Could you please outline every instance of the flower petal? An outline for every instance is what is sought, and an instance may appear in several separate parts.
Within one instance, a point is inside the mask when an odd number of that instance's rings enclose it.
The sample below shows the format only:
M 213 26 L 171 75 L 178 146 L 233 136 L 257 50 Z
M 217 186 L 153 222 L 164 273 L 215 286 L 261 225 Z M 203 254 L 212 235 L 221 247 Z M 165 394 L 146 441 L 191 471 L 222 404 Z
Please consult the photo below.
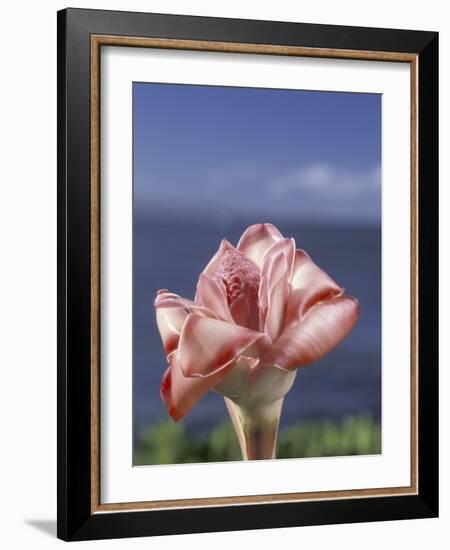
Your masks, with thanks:
M 169 365 L 163 376 L 163 378 L 160 387 L 160 394 L 163 401 L 167 408 L 170 409 L 171 393 L 171 373 L 172 367 Z
M 249 408 L 253 406 L 276 401 L 287 394 L 292 387 L 296 376 L 296 370 L 289 370 L 282 369 L 274 365 L 259 363 L 250 373 L 247 380 L 247 384 L 249 389 L 246 394 L 242 396 L 242 401 L 246 403 Z
M 278 250 L 275 254 L 268 253 L 265 255 L 261 271 L 261 278 L 262 282 L 260 286 L 259 296 L 260 312 L 260 331 L 268 334 L 273 341 L 277 338 L 281 331 L 283 325 L 287 300 L 289 293 L 289 281 L 290 271 L 288 265 L 288 261 L 292 261 L 293 253 L 291 253 L 292 242 L 288 239 L 281 241 L 281 246 L 275 244 Z
M 290 280 L 293 270 L 296 251 L 295 246 L 295 242 L 293 238 L 284 238 L 278 241 L 274 244 L 266 251 L 264 256 L 262 260 L 261 271 L 264 267 L 264 264 L 269 256 L 273 256 L 282 251 L 286 258 L 287 265 L 289 278 Z
M 203 306 L 212 311 L 221 319 L 231 322 L 233 321 L 228 304 L 225 288 L 221 284 L 211 277 L 204 273 L 202 273 L 199 278 L 195 300 L 196 304 Z
M 179 352 L 174 352 L 169 357 L 170 366 L 164 375 L 161 386 L 160 391 L 162 399 L 169 411 L 170 416 L 176 421 L 180 420 L 198 401 L 222 379 L 225 373 L 222 371 L 207 377 L 200 378 L 186 377 L 181 368 L 179 361 Z
M 157 324 L 166 354 L 169 355 L 177 348 L 182 328 L 189 313 L 194 312 L 199 316 L 216 317 L 214 313 L 196 304 L 192 301 L 181 297 L 167 291 L 160 291 L 157 295 L 155 300 L 156 316 Z
M 262 259 L 267 250 L 275 243 L 283 239 L 283 236 L 275 226 L 266 222 L 265 224 L 256 224 L 249 227 L 242 235 L 236 248 L 251 259 L 259 266 L 261 265 Z
M 262 357 L 261 364 L 274 364 L 279 367 L 288 370 L 309 364 L 321 358 L 339 344 L 352 329 L 359 317 L 359 302 L 351 296 L 340 296 L 317 304 L 309 310 L 301 322 L 284 329 L 280 336 Z
M 257 358 L 242 355 L 234 362 L 232 370 L 231 368 L 219 383 L 215 385 L 214 390 L 224 396 L 235 399 L 246 393 L 248 391 L 247 380 L 252 368 L 259 362 Z
M 266 335 L 238 325 L 219 320 L 190 314 L 183 327 L 178 349 L 178 355 L 181 367 L 185 376 L 198 377 L 207 377 L 220 371 L 226 372 L 227 368 L 248 348 L 254 345 L 264 350 L 270 341 Z
M 172 307 L 168 308 L 156 308 L 156 316 L 157 324 L 166 355 L 168 355 L 177 349 L 180 336 L 183 325 L 188 315 L 187 311 L 183 308 L 177 307 Z
M 219 264 L 223 255 L 226 251 L 231 249 L 235 250 L 235 247 L 225 239 L 223 239 L 217 251 L 211 259 L 203 271 L 203 273 L 211 277 L 212 277 L 217 270 Z
M 179 296 L 168 291 L 158 291 L 157 295 L 154 302 L 155 309 L 162 308 L 183 308 L 188 312 L 186 313 L 194 312 L 210 317 L 217 317 L 214 312 L 198 304 L 193 301 Z
M 249 319 L 250 313 L 250 308 L 249 301 L 246 295 L 242 293 L 234 300 L 230 306 L 230 311 L 234 322 L 239 325 L 248 327 L 254 329 L 258 329 L 258 310 L 257 306 L 251 310 L 257 312 L 252 316 L 256 319 Z
M 285 327 L 299 322 L 309 309 L 318 302 L 341 295 L 344 290 L 339 286 L 321 269 L 313 262 L 306 252 L 302 250 L 296 250 L 292 274 L 290 281 L 290 290 L 286 314 Z

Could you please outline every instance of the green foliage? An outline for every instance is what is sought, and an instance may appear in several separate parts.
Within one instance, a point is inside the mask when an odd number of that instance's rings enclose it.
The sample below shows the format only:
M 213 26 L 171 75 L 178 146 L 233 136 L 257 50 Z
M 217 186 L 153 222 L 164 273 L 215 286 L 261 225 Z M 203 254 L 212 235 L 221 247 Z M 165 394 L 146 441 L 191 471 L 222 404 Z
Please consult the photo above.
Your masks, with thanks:
M 355 455 L 376 454 L 381 453 L 381 427 L 369 417 L 365 416 L 349 417 L 342 423 L 322 422 L 306 422 L 286 429 L 280 436 L 277 451 L 277 458 L 310 457 Z
M 381 453 L 381 426 L 368 416 L 355 416 L 346 418 L 343 422 L 317 421 L 306 421 L 284 429 L 278 436 L 277 458 L 294 458 L 332 456 L 377 454 Z M 186 432 L 183 425 L 167 420 L 145 430 L 140 436 L 134 458 L 134 465 L 159 464 L 170 464 L 196 462 L 218 462 L 242 459 L 238 442 L 230 422 L 225 420 L 206 437 L 196 439 Z

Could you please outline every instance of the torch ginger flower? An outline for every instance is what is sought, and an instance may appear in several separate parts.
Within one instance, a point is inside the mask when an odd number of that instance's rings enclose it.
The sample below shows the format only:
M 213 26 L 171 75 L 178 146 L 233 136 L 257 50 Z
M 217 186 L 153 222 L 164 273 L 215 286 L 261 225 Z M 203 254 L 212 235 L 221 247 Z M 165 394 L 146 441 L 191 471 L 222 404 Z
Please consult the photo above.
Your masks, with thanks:
M 174 420 L 180 420 L 207 391 L 214 390 L 223 395 L 245 459 L 274 458 L 277 434 L 283 399 L 294 383 L 296 369 L 318 360 L 338 345 L 352 329 L 358 319 L 359 307 L 357 300 L 349 296 L 301 250 L 296 250 L 294 240 L 283 237 L 276 227 L 268 223 L 252 225 L 242 235 L 236 248 L 225 240 L 199 277 L 194 302 L 165 290 L 158 291 L 155 301 L 157 323 L 169 364 L 161 383 L 161 396 Z

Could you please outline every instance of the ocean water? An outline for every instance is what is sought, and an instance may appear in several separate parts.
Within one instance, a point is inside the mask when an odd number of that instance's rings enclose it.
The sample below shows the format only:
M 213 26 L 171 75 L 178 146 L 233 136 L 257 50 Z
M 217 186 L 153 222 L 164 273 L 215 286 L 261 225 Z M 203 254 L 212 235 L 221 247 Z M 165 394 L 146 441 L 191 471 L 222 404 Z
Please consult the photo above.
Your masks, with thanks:
M 280 429 L 307 419 L 325 419 L 338 420 L 349 415 L 366 413 L 377 419 L 381 419 L 381 232 L 379 227 L 304 225 L 270 219 L 284 235 L 294 237 L 298 247 L 306 250 L 314 261 L 361 303 L 361 313 L 358 323 L 350 335 L 333 351 L 317 363 L 299 370 L 294 386 L 285 399 Z M 156 324 L 153 303 L 156 291 L 160 288 L 167 288 L 185 297 L 193 298 L 198 276 L 217 249 L 223 237 L 235 244 L 249 222 L 155 220 L 135 213 L 133 253 L 133 431 L 135 440 L 141 429 L 170 417 L 159 396 L 160 381 L 167 365 Z M 200 435 L 212 429 L 227 415 L 223 397 L 210 391 L 182 421 L 189 432 Z

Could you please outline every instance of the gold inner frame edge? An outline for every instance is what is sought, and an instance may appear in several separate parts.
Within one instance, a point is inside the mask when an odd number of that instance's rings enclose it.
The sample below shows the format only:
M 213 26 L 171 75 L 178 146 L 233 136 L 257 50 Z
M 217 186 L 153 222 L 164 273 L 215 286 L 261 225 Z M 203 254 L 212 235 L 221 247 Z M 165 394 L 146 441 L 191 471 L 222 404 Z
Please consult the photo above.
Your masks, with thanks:
M 135 37 L 108 35 L 91 35 L 90 76 L 90 193 L 91 265 L 91 491 L 91 513 L 203 507 L 331 500 L 410 495 L 418 495 L 418 221 L 418 55 L 407 53 L 276 45 Z M 232 53 L 382 61 L 410 63 L 410 176 L 411 180 L 410 195 L 411 264 L 410 269 L 411 293 L 411 354 L 410 409 L 411 413 L 410 462 L 410 485 L 403 487 L 371 488 L 348 490 L 219 497 L 111 503 L 101 503 L 100 494 L 100 306 L 100 196 L 101 192 L 100 159 L 100 46 L 136 47 Z

